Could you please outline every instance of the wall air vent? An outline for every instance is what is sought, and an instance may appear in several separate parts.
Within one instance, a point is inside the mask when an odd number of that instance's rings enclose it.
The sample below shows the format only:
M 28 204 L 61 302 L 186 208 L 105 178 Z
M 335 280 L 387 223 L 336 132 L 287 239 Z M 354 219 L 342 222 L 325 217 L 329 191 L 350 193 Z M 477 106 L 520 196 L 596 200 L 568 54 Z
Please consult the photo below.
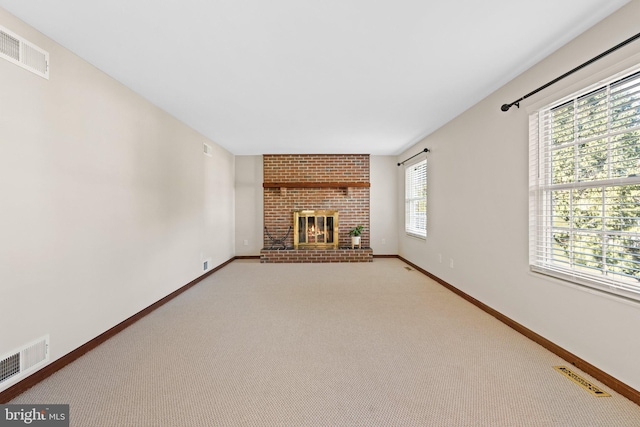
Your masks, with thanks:
M 49 359 L 49 337 L 48 335 L 19 348 L 0 358 L 0 387 L 10 382 L 12 383 L 26 376 L 37 368 L 45 364 Z
M 49 53 L 1 26 L 0 27 L 0 57 L 4 58 L 13 63 L 44 78 L 49 79 Z
M 15 353 L 1 360 L 0 361 L 0 382 L 20 373 L 20 353 Z

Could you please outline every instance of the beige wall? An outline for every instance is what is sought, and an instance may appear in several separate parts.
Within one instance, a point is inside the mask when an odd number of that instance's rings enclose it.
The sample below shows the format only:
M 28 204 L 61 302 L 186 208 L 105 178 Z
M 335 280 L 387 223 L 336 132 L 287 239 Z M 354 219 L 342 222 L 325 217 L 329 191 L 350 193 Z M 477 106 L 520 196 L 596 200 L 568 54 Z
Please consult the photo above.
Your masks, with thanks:
M 235 253 L 239 256 L 258 256 L 263 246 L 263 229 L 264 225 L 263 216 L 263 160 L 261 155 L 256 156 L 236 156 L 235 190 L 236 194 L 235 222 L 236 226 L 235 233 Z
M 371 230 L 371 246 L 375 255 L 398 255 L 398 219 L 397 198 L 396 194 L 397 190 L 396 174 L 398 168 L 395 156 L 372 156 L 370 158 L 370 177 L 371 181 L 370 204 L 371 214 L 370 218 Z M 404 213 L 401 217 L 404 222 Z
M 398 157 L 403 159 L 428 147 L 429 222 L 427 241 L 405 237 L 401 220 L 398 229 L 400 254 L 418 265 L 640 391 L 640 343 L 637 328 L 640 323 L 640 305 L 600 294 L 529 272 L 528 263 L 528 111 L 535 107 L 597 81 L 601 77 L 640 62 L 640 41 L 628 46 L 537 95 L 522 102 L 520 109 L 514 107 L 505 114 L 499 107 L 516 99 L 637 33 L 639 29 L 640 1 L 633 2 L 502 88 Z M 403 187 L 402 172 L 398 171 L 398 206 L 401 213 Z
M 234 256 L 234 156 L 213 143 L 1 9 L 0 24 L 50 52 L 50 80 L 46 80 L 4 60 L 0 60 L 0 302 L 0 356 L 46 334 L 51 334 L 51 360 L 57 359 L 202 274 L 204 259 L 215 267 Z M 203 156 L 203 142 L 213 145 L 213 157 Z

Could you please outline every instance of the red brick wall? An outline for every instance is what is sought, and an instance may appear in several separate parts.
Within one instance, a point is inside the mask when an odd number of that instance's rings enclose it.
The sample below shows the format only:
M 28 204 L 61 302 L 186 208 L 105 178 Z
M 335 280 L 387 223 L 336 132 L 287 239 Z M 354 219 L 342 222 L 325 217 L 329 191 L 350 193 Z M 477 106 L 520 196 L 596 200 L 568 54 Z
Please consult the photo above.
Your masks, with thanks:
M 264 167 L 264 182 L 332 182 L 339 181 L 362 182 L 370 182 L 369 165 L 369 155 L 263 155 Z
M 278 188 L 264 188 L 264 223 L 273 237 L 283 237 L 289 226 L 293 226 L 293 211 L 307 209 L 319 210 L 324 209 L 339 211 L 339 247 L 351 247 L 351 240 L 348 231 L 358 225 L 364 226 L 361 242 L 362 247 L 370 247 L 370 220 L 369 187 L 351 187 L 350 189 L 344 188 L 286 188 L 285 192 Z M 347 182 L 370 183 L 370 169 L 369 155 L 357 154 L 359 155 L 263 155 L 263 183 L 302 183 Z M 286 241 L 288 247 L 293 247 L 293 231 Z M 264 247 L 270 247 L 270 241 L 265 233 L 264 240 Z

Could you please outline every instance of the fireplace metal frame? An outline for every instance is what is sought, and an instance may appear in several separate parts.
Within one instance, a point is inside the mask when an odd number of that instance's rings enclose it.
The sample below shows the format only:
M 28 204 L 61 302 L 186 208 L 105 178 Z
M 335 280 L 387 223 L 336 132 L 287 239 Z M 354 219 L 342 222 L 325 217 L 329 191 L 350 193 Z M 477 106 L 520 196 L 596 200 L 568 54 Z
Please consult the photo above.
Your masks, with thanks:
M 294 211 L 294 216 L 293 220 L 294 224 L 294 249 L 315 248 L 332 248 L 337 249 L 339 241 L 339 214 L 337 210 L 303 210 L 299 211 Z M 299 218 L 305 218 L 305 229 L 303 232 L 307 233 L 309 217 L 325 217 L 325 227 L 327 223 L 326 218 L 331 217 L 333 218 L 333 235 L 330 243 L 326 243 L 328 239 L 327 230 L 324 231 L 325 238 L 325 242 L 315 242 L 311 243 L 307 242 L 300 242 Z

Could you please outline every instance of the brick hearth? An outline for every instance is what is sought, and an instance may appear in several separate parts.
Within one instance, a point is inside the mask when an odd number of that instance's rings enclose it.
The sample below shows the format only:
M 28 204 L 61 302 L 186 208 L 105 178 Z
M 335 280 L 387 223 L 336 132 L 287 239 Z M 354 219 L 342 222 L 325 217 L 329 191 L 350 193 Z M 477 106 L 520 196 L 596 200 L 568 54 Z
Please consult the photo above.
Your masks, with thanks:
M 340 248 L 336 249 L 296 249 L 277 250 L 263 249 L 261 252 L 261 263 L 320 263 L 343 262 L 371 262 L 373 259 L 373 250 L 370 248 L 355 249 L 347 248 Z

